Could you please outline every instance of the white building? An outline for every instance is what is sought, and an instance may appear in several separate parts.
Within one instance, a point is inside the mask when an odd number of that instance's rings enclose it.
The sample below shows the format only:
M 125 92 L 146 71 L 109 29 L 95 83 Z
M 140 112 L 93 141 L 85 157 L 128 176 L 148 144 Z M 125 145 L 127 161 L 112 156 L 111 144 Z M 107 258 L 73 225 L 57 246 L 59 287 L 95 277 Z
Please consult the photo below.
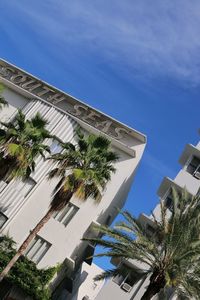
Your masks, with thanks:
M 158 190 L 158 196 L 165 201 L 166 206 L 171 210 L 172 204 L 172 187 L 176 188 L 177 191 L 181 191 L 185 186 L 187 190 L 191 195 L 197 195 L 200 191 L 200 142 L 195 146 L 190 144 L 186 145 L 186 146 L 179 160 L 179 161 L 182 166 L 182 168 L 177 175 L 174 180 L 167 177 L 164 178 Z M 144 293 L 146 288 L 149 283 L 149 279 L 139 280 L 137 275 L 132 274 L 131 276 L 118 276 L 107 282 L 101 290 L 95 299 L 98 300 L 112 299 L 119 300 L 140 300 Z M 146 225 L 146 230 L 151 234 L 155 232 L 155 227 L 153 217 L 141 214 L 139 218 L 140 222 Z M 124 264 L 134 268 L 142 268 L 136 261 L 129 261 L 123 261 Z M 160 215 L 160 205 L 158 204 L 153 211 L 154 214 L 158 219 Z M 173 295 L 172 291 L 169 290 L 169 294 L 168 299 L 171 300 L 176 298 Z M 116 259 L 111 262 L 115 265 L 117 265 L 122 262 Z M 158 300 L 158 296 L 154 296 L 154 300 Z
M 84 236 L 94 236 L 98 233 L 93 231 L 92 224 L 111 224 L 117 213 L 116 207 L 122 208 L 124 204 L 139 162 L 143 153 L 146 143 L 146 137 L 139 132 L 126 126 L 90 107 L 71 96 L 49 85 L 1 59 L 0 64 L 0 80 L 5 85 L 4 96 L 10 105 L 0 112 L 0 121 L 7 121 L 13 118 L 18 108 L 21 108 L 28 118 L 32 117 L 38 112 L 49 121 L 48 128 L 52 134 L 56 135 L 65 142 L 68 141 L 75 142 L 75 136 L 74 129 L 79 125 L 83 131 L 107 136 L 112 142 L 112 147 L 119 155 L 120 159 L 115 165 L 117 172 L 112 175 L 112 180 L 108 183 L 101 201 L 97 206 L 92 199 L 82 202 L 75 198 L 71 200 L 69 205 L 60 213 L 50 220 L 32 243 L 26 255 L 36 263 L 40 269 L 65 261 L 66 271 L 55 280 L 52 288 L 57 290 L 55 294 L 57 298 L 63 290 L 73 291 L 73 283 L 76 279 L 78 272 L 83 261 L 92 264 L 86 258 L 93 253 L 94 247 L 79 240 Z M 36 170 L 26 182 L 18 181 L 0 182 L 0 227 L 3 234 L 9 233 L 19 246 L 48 209 L 51 199 L 51 194 L 56 184 L 56 180 L 50 182 L 46 180 L 46 176 L 52 165 L 38 157 Z M 58 150 L 56 144 L 51 144 L 51 149 L 53 153 Z

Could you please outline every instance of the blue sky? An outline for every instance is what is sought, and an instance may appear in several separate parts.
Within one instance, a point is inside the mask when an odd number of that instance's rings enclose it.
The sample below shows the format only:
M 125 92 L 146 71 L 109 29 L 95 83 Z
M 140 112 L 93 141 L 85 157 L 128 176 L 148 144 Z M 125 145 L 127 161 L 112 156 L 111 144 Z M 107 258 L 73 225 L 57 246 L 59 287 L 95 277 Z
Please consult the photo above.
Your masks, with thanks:
M 0 5 L 1 16 L 0 21 L 0 56 L 46 81 L 134 128 L 146 134 L 148 138 L 148 144 L 125 208 L 137 215 L 141 212 L 149 213 L 158 201 L 156 192 L 164 175 L 174 178 L 179 169 L 178 159 L 186 143 L 197 143 L 199 139 L 198 133 L 200 114 L 200 2 L 196 0 L 177 0 L 171 1 L 161 0 L 101 0 L 51 1 L 1 0 Z M 98 260 L 97 263 L 102 266 L 107 266 L 107 260 Z

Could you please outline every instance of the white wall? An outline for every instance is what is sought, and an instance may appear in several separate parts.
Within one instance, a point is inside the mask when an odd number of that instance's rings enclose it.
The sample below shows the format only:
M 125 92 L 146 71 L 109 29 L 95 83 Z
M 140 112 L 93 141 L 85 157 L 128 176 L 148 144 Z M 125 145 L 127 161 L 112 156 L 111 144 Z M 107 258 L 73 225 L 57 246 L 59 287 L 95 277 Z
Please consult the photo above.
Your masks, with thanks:
M 115 151 L 119 153 L 120 158 L 115 166 L 117 170 L 112 176 L 112 180 L 107 185 L 102 199 L 99 204 L 94 203 L 93 199 L 88 199 L 85 203 L 73 198 L 72 202 L 80 208 L 67 227 L 52 218 L 38 234 L 53 245 L 50 248 L 38 265 L 38 267 L 46 267 L 63 261 L 66 257 L 70 257 L 76 247 L 78 247 L 81 239 L 93 221 L 104 222 L 110 213 L 114 219 L 117 212 L 116 207 L 121 208 L 124 203 L 132 181 L 137 166 L 141 158 L 145 145 L 137 140 L 135 144 L 136 157 L 133 157 L 116 148 Z M 36 173 L 32 175 L 37 182 L 36 186 L 26 198 L 19 197 L 20 193 L 16 191 L 15 186 L 11 183 L 0 195 L 0 203 L 9 204 L 8 215 L 10 220 L 4 225 L 3 232 L 12 236 L 19 246 L 41 218 L 46 212 L 50 204 L 52 191 L 58 181 L 55 180 L 47 181 L 45 175 L 51 167 L 50 163 L 44 163 L 40 158 L 38 167 L 38 171 L 36 167 Z M 63 113 L 58 111 L 49 104 L 45 104 L 39 100 L 36 104 L 32 104 L 27 99 L 27 105 L 24 110 L 30 118 L 38 111 L 46 118 L 50 120 L 49 127 L 53 133 L 58 134 L 61 138 L 69 141 L 73 141 L 73 132 L 76 122 Z M 10 90 L 5 90 L 5 99 L 13 105 L 23 107 L 26 102 L 25 98 L 14 93 Z M 13 113 L 13 106 L 10 106 L 9 112 Z M 9 192 L 11 195 L 6 198 Z
M 1 110 L 0 111 L 0 119 L 1 121 L 5 121 L 9 119 L 16 112 L 17 108 L 22 108 L 28 103 L 27 99 L 23 96 L 18 94 L 17 93 L 12 91 L 12 90 L 4 88 L 3 95 L 5 98 L 9 103 L 9 107 L 5 107 Z
M 93 264 L 90 266 L 85 263 L 83 263 L 81 269 L 81 275 L 77 284 L 77 289 L 73 294 L 70 300 L 82 300 L 84 296 L 88 296 L 90 300 L 94 300 L 104 284 L 104 280 L 102 281 L 94 281 L 94 277 L 99 274 L 103 272 L 103 270 L 99 267 L 97 265 Z

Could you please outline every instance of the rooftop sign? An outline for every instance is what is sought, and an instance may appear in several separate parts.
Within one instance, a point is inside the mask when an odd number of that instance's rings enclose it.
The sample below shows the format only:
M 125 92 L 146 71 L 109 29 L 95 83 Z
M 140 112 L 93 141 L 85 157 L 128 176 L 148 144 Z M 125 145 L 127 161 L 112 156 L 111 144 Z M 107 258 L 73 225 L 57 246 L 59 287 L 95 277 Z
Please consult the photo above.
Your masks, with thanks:
M 21 88 L 27 92 L 34 96 L 38 97 L 46 101 L 51 103 L 84 122 L 85 122 L 99 130 L 115 139 L 120 140 L 123 144 L 123 140 L 129 138 L 133 139 L 133 137 L 145 143 L 145 136 L 140 133 L 129 128 L 112 119 L 98 111 L 97 111 L 81 102 L 69 95 L 55 88 L 25 72 L 8 63 L 3 60 L 0 60 L 0 76 L 16 86 Z

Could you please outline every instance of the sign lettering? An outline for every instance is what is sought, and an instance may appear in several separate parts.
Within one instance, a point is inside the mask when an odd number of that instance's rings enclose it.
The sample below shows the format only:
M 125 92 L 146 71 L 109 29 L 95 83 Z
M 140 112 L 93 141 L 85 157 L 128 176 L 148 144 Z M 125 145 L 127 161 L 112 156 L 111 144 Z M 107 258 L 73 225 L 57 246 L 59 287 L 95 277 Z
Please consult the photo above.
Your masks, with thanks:
M 37 96 L 55 105 L 58 105 L 63 109 L 63 102 L 67 105 L 64 108 L 68 113 L 74 116 L 107 134 L 116 139 L 122 139 L 131 133 L 130 131 L 123 127 L 119 127 L 119 123 L 113 121 L 107 117 L 100 113 L 82 104 L 77 104 L 78 101 L 73 98 L 46 85 L 40 82 L 40 81 L 13 67 L 11 67 L 4 62 L 0 62 L 0 76 L 6 79 L 12 83 Z M 60 105 L 62 102 L 62 107 Z

